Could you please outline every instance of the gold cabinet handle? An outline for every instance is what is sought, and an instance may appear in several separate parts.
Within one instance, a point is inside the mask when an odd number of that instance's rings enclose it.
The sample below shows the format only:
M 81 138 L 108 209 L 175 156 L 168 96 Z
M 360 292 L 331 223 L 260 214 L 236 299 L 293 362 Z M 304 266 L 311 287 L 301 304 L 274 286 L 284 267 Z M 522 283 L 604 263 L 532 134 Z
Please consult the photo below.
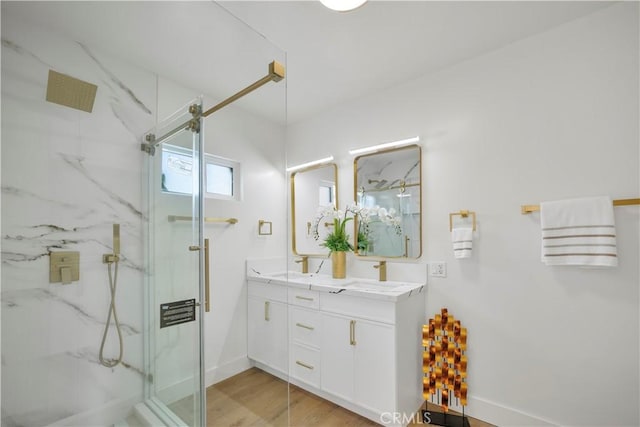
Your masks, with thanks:
M 356 345 L 355 336 L 355 325 L 356 321 L 355 320 L 351 320 L 350 323 L 350 345 L 354 346 Z
M 307 297 L 296 295 L 295 298 L 298 299 L 309 301 L 313 301 L 315 299 L 313 298 Z
M 208 312 L 210 311 L 210 278 L 209 255 L 210 253 L 209 248 L 209 238 L 204 239 L 204 262 L 205 284 L 205 311 Z
M 302 328 L 310 330 L 314 330 L 314 327 L 306 325 L 300 323 L 296 323 L 296 326 Z
M 297 364 L 301 366 L 310 370 L 313 370 L 314 368 L 314 366 L 307 364 L 298 360 L 297 359 L 296 364 Z
M 269 301 L 265 301 L 264 306 L 264 320 L 266 321 L 270 321 L 269 312 Z

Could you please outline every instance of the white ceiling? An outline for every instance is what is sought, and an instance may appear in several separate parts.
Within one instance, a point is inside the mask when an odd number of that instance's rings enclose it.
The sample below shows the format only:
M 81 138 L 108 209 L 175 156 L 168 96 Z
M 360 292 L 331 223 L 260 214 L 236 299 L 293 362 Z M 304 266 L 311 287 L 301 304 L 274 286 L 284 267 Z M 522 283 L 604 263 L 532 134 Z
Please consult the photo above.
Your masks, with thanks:
M 590 13 L 612 2 L 513 1 L 371 1 L 355 11 L 344 13 L 329 11 L 317 1 L 232 1 L 219 3 L 287 52 L 288 84 L 288 122 L 295 122 L 337 104 L 420 76 L 430 72 L 482 54 Z
M 219 4 L 263 35 L 266 41 L 210 1 L 198 2 L 14 2 L 2 1 L 2 13 L 14 14 L 65 34 L 90 46 L 109 51 L 137 65 L 222 99 L 263 76 L 270 59 L 284 60 L 286 50 L 288 123 L 293 123 L 341 103 L 477 56 L 611 5 L 612 1 L 490 1 L 371 1 L 355 11 L 344 13 L 331 12 L 317 1 L 226 1 Z M 284 115 L 272 107 L 275 99 L 282 105 L 282 85 L 260 88 L 261 96 L 251 94 L 241 101 L 244 107 L 256 110 L 275 120 L 284 121 Z

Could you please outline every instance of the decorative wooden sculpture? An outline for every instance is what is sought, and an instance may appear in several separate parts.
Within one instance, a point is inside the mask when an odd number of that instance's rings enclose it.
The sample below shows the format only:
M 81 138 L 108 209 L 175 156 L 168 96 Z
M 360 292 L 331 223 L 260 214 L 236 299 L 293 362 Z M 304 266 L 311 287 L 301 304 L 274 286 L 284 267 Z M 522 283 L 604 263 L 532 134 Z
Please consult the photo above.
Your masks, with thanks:
M 441 308 L 441 314 L 436 314 L 434 319 L 429 319 L 428 325 L 423 325 L 422 336 L 424 350 L 423 355 L 423 393 L 424 399 L 434 401 L 441 406 L 444 412 L 448 412 L 450 402 L 455 397 L 456 403 L 464 407 L 467 403 L 467 358 L 464 354 L 466 350 L 467 336 L 467 329 L 461 326 L 461 322 L 448 313 L 447 308 Z

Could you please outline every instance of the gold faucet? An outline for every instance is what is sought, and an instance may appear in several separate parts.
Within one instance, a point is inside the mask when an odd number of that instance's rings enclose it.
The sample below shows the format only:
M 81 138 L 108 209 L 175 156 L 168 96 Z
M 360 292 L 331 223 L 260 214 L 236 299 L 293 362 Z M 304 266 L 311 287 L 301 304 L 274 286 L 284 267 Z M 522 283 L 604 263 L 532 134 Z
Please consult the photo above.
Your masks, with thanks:
M 374 265 L 374 269 L 375 268 L 379 269 L 379 281 L 385 281 L 387 280 L 387 276 L 386 261 L 380 260 L 377 265 Z
M 308 273 L 308 267 L 309 265 L 308 260 L 308 256 L 302 256 L 301 259 L 295 261 L 295 263 L 302 263 L 302 273 L 304 274 Z

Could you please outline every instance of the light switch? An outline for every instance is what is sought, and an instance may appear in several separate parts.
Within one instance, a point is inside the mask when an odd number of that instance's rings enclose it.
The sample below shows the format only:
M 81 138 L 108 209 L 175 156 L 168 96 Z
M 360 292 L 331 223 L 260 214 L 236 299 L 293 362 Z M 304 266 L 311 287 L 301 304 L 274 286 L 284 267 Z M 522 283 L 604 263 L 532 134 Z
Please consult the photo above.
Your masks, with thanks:
M 79 280 L 79 260 L 80 256 L 79 252 L 50 252 L 50 283 L 56 283 L 60 282 L 64 284 L 70 284 L 71 282 Z

